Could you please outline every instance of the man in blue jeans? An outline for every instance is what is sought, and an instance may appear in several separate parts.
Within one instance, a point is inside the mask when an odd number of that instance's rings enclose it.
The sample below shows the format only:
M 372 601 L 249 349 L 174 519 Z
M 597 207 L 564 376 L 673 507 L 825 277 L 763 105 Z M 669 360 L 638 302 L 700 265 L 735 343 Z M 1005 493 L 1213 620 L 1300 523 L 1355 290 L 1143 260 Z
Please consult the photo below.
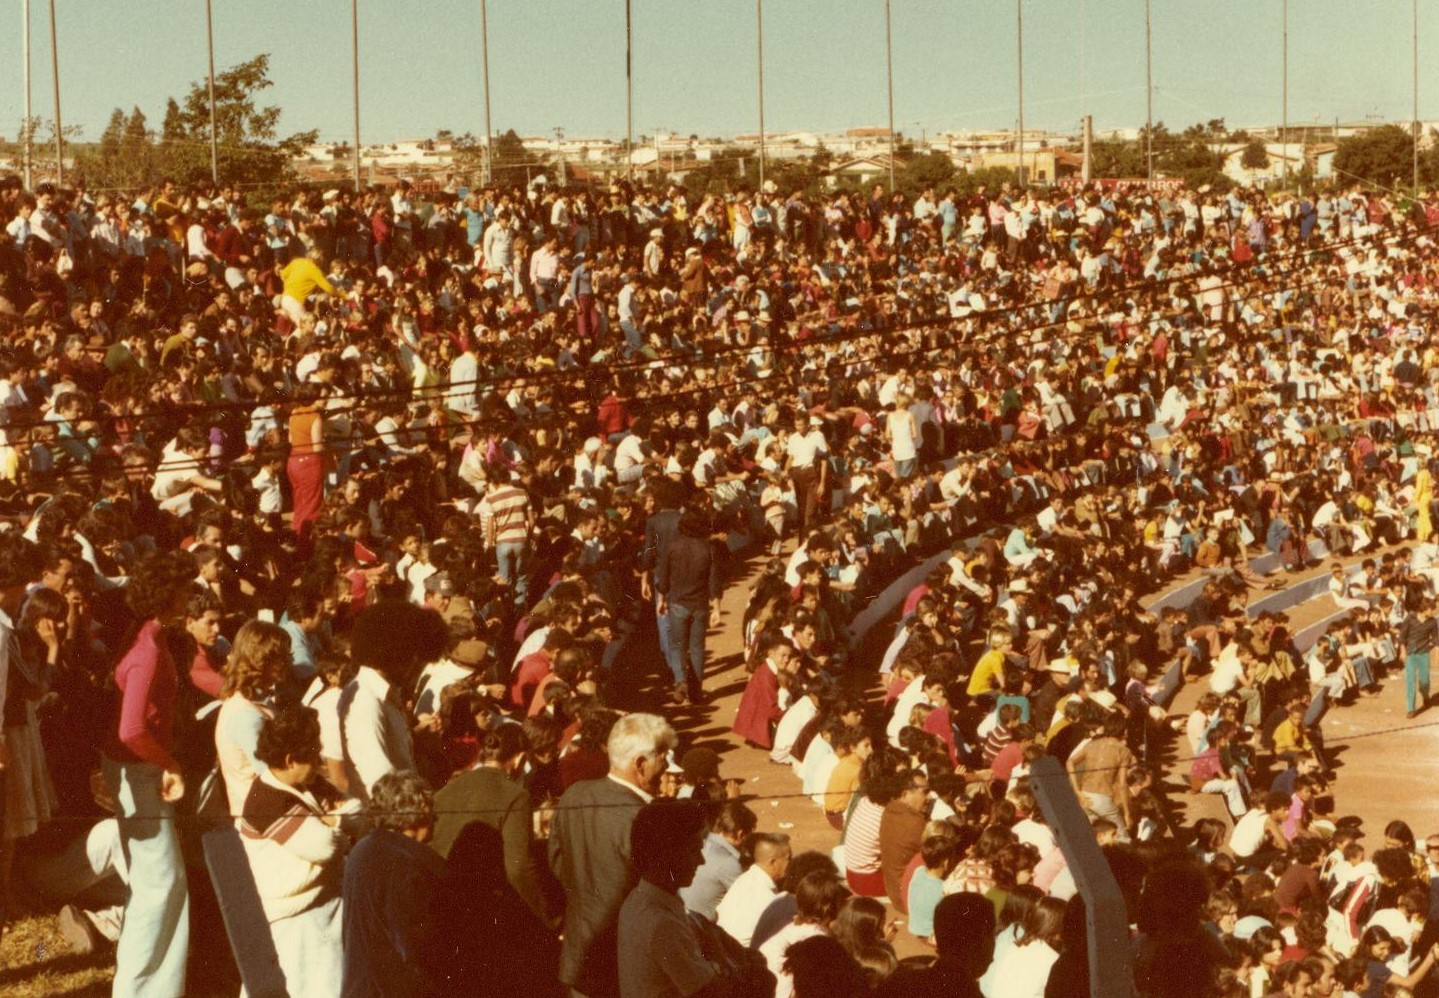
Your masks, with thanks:
M 1439 625 L 1436 621 L 1432 609 L 1426 606 L 1415 606 L 1399 626 L 1399 634 L 1406 652 L 1405 665 L 1406 717 L 1412 719 L 1428 704 L 1430 681 L 1430 654 L 1439 636 Z
M 710 617 L 711 602 L 717 608 L 720 592 L 719 570 L 707 516 L 691 509 L 680 517 L 678 535 L 669 542 L 656 564 L 655 588 L 658 593 L 657 613 L 669 628 L 667 658 L 675 681 L 674 695 L 677 702 L 703 702 L 702 680 L 705 654 L 705 638 Z

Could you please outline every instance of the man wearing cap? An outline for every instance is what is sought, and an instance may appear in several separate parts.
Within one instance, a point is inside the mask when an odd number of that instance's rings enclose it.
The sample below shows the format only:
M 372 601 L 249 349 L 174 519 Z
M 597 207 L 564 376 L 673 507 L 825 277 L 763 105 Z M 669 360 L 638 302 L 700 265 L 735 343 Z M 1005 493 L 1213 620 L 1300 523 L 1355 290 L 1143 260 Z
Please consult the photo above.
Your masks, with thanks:
M 645 247 L 643 254 L 643 268 L 646 276 L 657 281 L 662 275 L 665 263 L 664 233 L 662 228 L 653 228 L 649 234 L 650 238 Z
M 1031 708 L 1031 720 L 1038 731 L 1047 731 L 1052 724 L 1059 700 L 1067 694 L 1073 686 L 1074 674 L 1074 660 L 1068 657 L 1049 660 L 1046 671 L 1050 681 L 1045 683 L 1029 697 Z
M 823 420 L 818 417 L 811 417 L 802 409 L 796 412 L 793 431 L 785 440 L 786 465 L 794 486 L 798 509 L 798 533 L 803 537 L 814 520 L 821 497 L 826 493 L 828 474 L 828 445 L 822 430 Z
M 455 589 L 448 572 L 436 572 L 425 579 L 423 586 L 424 592 L 423 606 L 434 610 L 443 616 L 452 598 L 455 594 Z
M 413 713 L 417 718 L 424 715 L 438 715 L 446 690 L 457 683 L 470 679 L 484 668 L 489 659 L 489 646 L 485 641 L 475 638 L 473 624 L 465 622 L 451 625 L 453 645 L 445 657 L 436 662 L 428 664 L 422 671 L 416 686 L 417 693 L 414 704 Z M 506 688 L 500 683 L 480 688 L 495 698 L 503 697 Z M 464 633 L 470 636 L 456 639 L 455 633 Z
M 701 249 L 691 246 L 685 250 L 685 260 L 680 272 L 683 302 L 692 307 L 703 306 L 707 296 L 707 270 Z

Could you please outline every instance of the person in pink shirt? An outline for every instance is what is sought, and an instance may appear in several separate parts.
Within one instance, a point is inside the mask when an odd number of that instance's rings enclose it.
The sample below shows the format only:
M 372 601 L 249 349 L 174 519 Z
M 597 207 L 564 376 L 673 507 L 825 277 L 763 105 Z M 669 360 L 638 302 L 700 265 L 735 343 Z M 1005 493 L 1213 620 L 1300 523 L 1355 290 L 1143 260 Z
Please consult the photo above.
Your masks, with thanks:
M 173 805 L 183 797 L 186 788 L 174 754 L 174 706 L 178 688 L 178 673 L 165 641 L 163 627 L 182 620 L 198 573 L 194 556 L 181 550 L 157 553 L 138 564 L 125 591 L 127 603 L 137 619 L 125 652 L 116 665 L 114 679 L 119 691 L 119 717 L 103 750 L 102 769 L 106 784 L 114 797 L 122 846 L 129 863 L 129 892 L 116 954 L 115 995 L 177 995 L 185 993 L 189 926 L 188 889 Z

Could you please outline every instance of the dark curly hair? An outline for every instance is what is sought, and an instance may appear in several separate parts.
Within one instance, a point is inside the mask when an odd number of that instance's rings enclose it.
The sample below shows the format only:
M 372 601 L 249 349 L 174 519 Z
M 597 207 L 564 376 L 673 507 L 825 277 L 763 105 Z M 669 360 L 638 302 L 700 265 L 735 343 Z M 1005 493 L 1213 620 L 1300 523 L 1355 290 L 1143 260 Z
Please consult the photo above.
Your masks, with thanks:
M 127 605 L 140 620 L 154 619 L 174 604 L 177 597 L 195 583 L 197 568 L 195 558 L 189 552 L 173 550 L 153 554 L 138 563 L 127 586 L 125 594 Z
M 320 726 L 317 712 L 312 708 L 291 704 L 263 722 L 256 744 L 255 755 L 259 761 L 272 768 L 283 768 L 289 759 L 318 762 L 320 758 Z

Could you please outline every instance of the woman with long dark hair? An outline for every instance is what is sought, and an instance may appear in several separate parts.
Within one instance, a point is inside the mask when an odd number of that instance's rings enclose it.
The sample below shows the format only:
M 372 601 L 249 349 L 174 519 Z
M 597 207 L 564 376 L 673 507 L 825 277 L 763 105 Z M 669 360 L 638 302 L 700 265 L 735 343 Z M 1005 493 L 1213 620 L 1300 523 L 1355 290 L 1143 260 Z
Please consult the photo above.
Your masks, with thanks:
M 174 998 L 185 992 L 187 951 L 189 942 L 189 900 L 185 869 L 175 824 L 175 804 L 184 796 L 185 786 L 174 752 L 173 721 L 179 675 L 161 631 L 184 614 L 197 572 L 195 558 L 187 552 L 171 551 L 153 555 L 138 564 L 126 589 L 126 600 L 137 621 L 113 674 L 119 693 L 118 718 L 103 750 L 102 771 L 115 801 L 122 848 L 129 864 L 129 889 L 117 951 L 114 992 L 137 998 Z

